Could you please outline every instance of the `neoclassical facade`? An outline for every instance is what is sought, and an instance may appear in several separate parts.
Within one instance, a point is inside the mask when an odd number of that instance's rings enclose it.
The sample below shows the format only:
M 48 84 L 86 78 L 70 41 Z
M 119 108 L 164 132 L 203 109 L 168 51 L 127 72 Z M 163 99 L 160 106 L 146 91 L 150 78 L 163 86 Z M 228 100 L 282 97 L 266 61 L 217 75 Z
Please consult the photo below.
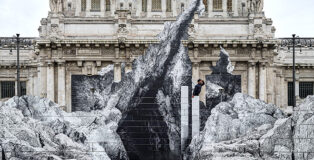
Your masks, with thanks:
M 68 112 L 72 112 L 72 86 L 72 75 L 96 75 L 100 69 L 110 64 L 114 64 L 114 79 L 117 83 L 121 78 L 121 64 L 125 62 L 126 70 L 132 70 L 132 61 L 144 52 L 150 44 L 158 43 L 158 34 L 163 28 L 165 22 L 175 20 L 177 15 L 189 6 L 190 0 L 76 0 L 50 0 L 51 11 L 47 18 L 42 18 L 38 38 L 30 38 L 24 42 L 21 52 L 22 66 L 21 78 L 25 86 L 25 93 L 49 98 L 60 104 Z M 224 47 L 229 53 L 235 69 L 234 74 L 241 75 L 242 92 L 282 107 L 288 106 L 288 84 L 291 80 L 291 66 L 289 58 L 284 48 L 276 49 L 281 40 L 274 38 L 275 29 L 272 25 L 272 20 L 264 16 L 263 9 L 263 0 L 203 0 L 205 8 L 203 15 L 196 14 L 189 28 L 189 39 L 182 42 L 188 49 L 188 53 L 193 64 L 193 82 L 212 73 L 210 67 L 215 65 L 219 55 L 220 46 Z M 16 50 L 12 48 L 11 42 L 6 38 L 1 38 L 1 46 L 0 81 L 5 84 L 9 81 L 14 82 L 16 78 L 15 73 L 15 62 Z M 308 81 L 314 82 L 314 75 L 312 75 L 314 61 L 312 58 L 304 68 L 300 62 L 299 74 L 300 80 L 304 77 Z M 1 98 L 7 98 L 2 94 L 9 95 L 6 90 L 2 89 Z M 201 100 L 205 101 L 205 93 L 201 93 Z M 309 56 L 314 52 L 308 49 Z M 1 85 L 3 87 L 8 88 L 8 85 Z

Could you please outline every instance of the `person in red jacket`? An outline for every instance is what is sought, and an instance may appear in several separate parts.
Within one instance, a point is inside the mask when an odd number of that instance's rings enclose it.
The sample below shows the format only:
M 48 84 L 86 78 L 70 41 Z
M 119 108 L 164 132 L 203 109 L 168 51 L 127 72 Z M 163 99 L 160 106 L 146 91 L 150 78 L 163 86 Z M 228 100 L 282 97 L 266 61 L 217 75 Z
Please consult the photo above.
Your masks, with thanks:
M 194 89 L 193 93 L 192 98 L 194 98 L 194 96 L 199 96 L 199 95 L 201 91 L 202 86 L 204 85 L 204 81 L 200 79 L 196 82 L 198 83 L 194 88 Z

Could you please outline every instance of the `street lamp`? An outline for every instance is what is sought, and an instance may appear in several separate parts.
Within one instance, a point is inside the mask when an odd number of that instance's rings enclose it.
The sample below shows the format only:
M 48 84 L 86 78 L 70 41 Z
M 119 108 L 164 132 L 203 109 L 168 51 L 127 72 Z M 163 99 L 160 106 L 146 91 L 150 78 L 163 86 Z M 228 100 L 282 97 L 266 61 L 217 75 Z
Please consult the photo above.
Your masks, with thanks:
M 21 95 L 20 79 L 20 71 L 19 56 L 20 40 L 20 34 L 16 34 L 16 38 L 17 42 L 16 47 L 17 45 L 17 96 L 20 97 Z
M 296 37 L 296 34 L 294 34 L 293 33 L 292 38 L 280 38 L 281 42 L 280 47 L 288 47 L 289 51 L 291 46 L 292 46 L 293 52 L 293 74 L 292 72 L 293 80 L 293 89 L 292 87 L 293 95 L 292 99 L 293 101 L 293 107 L 296 107 L 296 87 L 295 80 L 296 82 L 295 67 L 295 54 L 296 40 L 298 40 L 298 45 L 296 46 L 300 47 L 300 54 L 302 51 L 302 47 L 311 46 L 309 47 L 313 46 L 313 42 L 314 38 L 304 38 Z

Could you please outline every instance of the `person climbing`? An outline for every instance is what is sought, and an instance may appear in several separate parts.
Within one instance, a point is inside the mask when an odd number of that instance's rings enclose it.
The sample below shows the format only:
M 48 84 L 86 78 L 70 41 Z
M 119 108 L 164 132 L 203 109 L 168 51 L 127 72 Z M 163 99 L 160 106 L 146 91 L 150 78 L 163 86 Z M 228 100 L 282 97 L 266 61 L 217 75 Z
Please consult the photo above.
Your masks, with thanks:
M 199 95 L 201 91 L 202 86 L 204 85 L 204 81 L 201 79 L 200 79 L 196 82 L 199 84 L 195 85 L 193 93 L 192 98 L 194 98 L 194 96 L 199 96 Z

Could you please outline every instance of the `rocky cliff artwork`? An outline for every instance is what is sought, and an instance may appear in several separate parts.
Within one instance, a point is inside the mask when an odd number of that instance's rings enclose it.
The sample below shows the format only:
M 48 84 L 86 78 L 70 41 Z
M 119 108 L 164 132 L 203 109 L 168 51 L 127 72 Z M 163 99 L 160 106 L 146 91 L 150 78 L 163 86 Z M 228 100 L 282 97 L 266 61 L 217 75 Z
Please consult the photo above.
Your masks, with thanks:
M 213 88 L 207 95 L 214 97 L 206 111 L 208 115 L 201 114 L 205 123 L 200 135 L 193 137 L 188 147 L 182 151 L 180 141 L 180 93 L 181 86 L 191 86 L 192 65 L 187 53 L 187 49 L 180 41 L 188 39 L 188 29 L 195 13 L 204 9 L 200 0 L 193 0 L 188 8 L 173 22 L 165 23 L 164 30 L 158 35 L 159 43 L 150 45 L 145 53 L 133 61 L 132 71 L 124 72 L 125 65 L 122 65 L 122 77 L 120 82 L 114 82 L 113 76 L 114 65 L 109 65 L 101 70 L 98 76 L 87 77 L 76 75 L 72 76 L 73 95 L 72 99 L 73 113 L 63 112 L 59 105 L 45 98 L 30 96 L 14 97 L 0 105 L 0 160 L 7 160 L 61 160 L 66 159 L 89 160 L 178 160 L 183 159 L 192 160 L 225 159 L 229 160 L 282 159 L 291 160 L 295 159 L 304 160 L 313 159 L 314 142 L 312 136 L 314 129 L 314 96 L 307 98 L 296 110 L 292 117 L 288 117 L 277 107 L 238 92 L 239 79 L 231 74 L 233 68 L 226 51 L 222 49 L 220 54 L 221 58 L 213 69 L 213 74 L 208 77 L 207 89 Z M 226 93 L 222 95 L 217 94 L 223 87 Z M 217 97 L 222 99 L 217 103 Z M 62 1 L 50 1 L 54 3 Z

